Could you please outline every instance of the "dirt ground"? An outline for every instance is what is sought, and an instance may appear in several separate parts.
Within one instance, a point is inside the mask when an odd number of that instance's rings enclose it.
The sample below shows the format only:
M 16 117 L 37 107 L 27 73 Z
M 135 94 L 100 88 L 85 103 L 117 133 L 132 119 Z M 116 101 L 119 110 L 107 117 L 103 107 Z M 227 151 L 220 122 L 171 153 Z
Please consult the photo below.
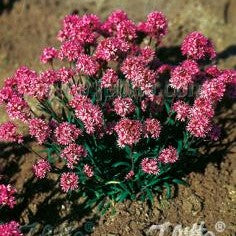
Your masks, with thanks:
M 0 220 L 11 219 L 20 220 L 21 224 L 30 226 L 32 230 L 27 235 L 75 235 L 127 236 L 132 235 L 147 235 L 151 226 L 170 222 L 173 228 L 178 224 L 191 228 L 193 224 L 204 221 L 207 229 L 216 235 L 235 235 L 236 229 L 235 223 L 236 209 L 236 160 L 236 150 L 235 146 L 236 130 L 234 118 L 236 107 L 232 101 L 225 100 L 217 118 L 222 126 L 224 132 L 222 141 L 204 148 L 202 160 L 199 161 L 199 165 L 191 167 L 189 178 L 190 187 L 181 187 L 176 191 L 174 200 L 166 200 L 164 197 L 155 203 L 153 207 L 137 202 L 127 202 L 114 206 L 116 212 L 109 211 L 102 219 L 94 219 L 94 213 L 82 212 L 80 203 L 74 203 L 67 199 L 56 190 L 54 176 L 50 176 L 50 181 L 36 182 L 31 173 L 31 167 L 36 157 L 28 152 L 26 148 L 0 144 L 0 176 L 4 175 L 6 179 L 15 185 L 19 192 L 19 202 L 14 211 L 5 210 L 0 216 Z M 60 26 L 60 21 L 64 15 L 77 10 L 81 14 L 87 12 L 98 13 L 103 19 L 114 9 L 120 8 L 126 10 L 131 18 L 137 21 L 143 20 L 146 14 L 153 10 L 159 10 L 164 12 L 169 20 L 169 33 L 165 41 L 165 46 L 178 46 L 186 33 L 197 30 L 202 32 L 213 40 L 219 54 L 217 62 L 221 68 L 236 68 L 236 47 L 235 43 L 236 35 L 236 0 L 122 0 L 118 1 L 110 0 L 69 0 L 65 1 L 59 0 L 0 0 L 0 86 L 4 79 L 11 75 L 19 65 L 27 65 L 39 71 L 42 67 L 39 62 L 39 55 L 44 46 L 56 44 L 55 37 Z M 0 123 L 8 118 L 1 109 Z M 155 230 L 149 235 L 159 235 Z M 54 234 L 46 234 L 51 230 Z M 32 142 L 26 145 L 33 146 Z M 171 236 L 171 226 L 169 234 Z

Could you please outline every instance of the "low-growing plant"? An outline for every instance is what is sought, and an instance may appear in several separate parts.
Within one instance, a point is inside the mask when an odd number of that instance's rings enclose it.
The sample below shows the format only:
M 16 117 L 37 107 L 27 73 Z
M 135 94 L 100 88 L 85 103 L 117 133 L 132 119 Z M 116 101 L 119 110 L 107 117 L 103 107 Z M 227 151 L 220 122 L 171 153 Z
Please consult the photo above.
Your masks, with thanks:
M 167 20 L 161 12 L 153 12 L 148 15 L 146 21 L 136 24 L 130 20 L 125 12 L 117 9 L 103 23 L 96 15 L 88 14 L 81 16 L 74 14 L 65 17 L 58 38 L 61 44 L 57 49 L 53 47 L 45 48 L 40 58 L 41 62 L 49 66 L 46 70 L 38 73 L 24 66 L 20 67 L 12 77 L 8 78 L 0 92 L 0 100 L 5 106 L 10 119 L 23 121 L 28 126 L 29 134 L 45 149 L 37 155 L 42 157 L 32 166 L 37 179 L 45 178 L 48 172 L 58 173 L 58 182 L 63 192 L 73 192 L 86 200 L 86 207 L 91 208 L 98 205 L 99 209 L 105 210 L 114 202 L 119 202 L 129 199 L 133 200 L 152 201 L 154 196 L 161 193 L 165 189 L 167 196 L 171 197 L 173 186 L 187 183 L 182 179 L 187 173 L 190 164 L 195 162 L 199 158 L 197 150 L 202 141 L 218 140 L 221 130 L 212 121 L 217 104 L 222 98 L 227 88 L 235 84 L 235 70 L 220 70 L 214 63 L 216 53 L 212 42 L 199 32 L 192 32 L 185 37 L 181 46 L 183 60 L 168 64 L 158 56 L 162 38 L 167 34 Z M 24 137 L 17 132 L 17 126 L 11 122 L 0 125 L 0 141 L 24 143 Z

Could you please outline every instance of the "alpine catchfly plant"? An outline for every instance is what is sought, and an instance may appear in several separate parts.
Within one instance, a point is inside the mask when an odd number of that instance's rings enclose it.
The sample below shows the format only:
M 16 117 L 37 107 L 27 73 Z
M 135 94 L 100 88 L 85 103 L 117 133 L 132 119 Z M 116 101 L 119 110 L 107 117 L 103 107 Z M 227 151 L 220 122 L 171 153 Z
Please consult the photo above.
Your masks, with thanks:
M 113 202 L 119 202 L 128 199 L 134 200 L 153 201 L 153 196 L 165 191 L 170 198 L 173 186 L 186 183 L 183 179 L 190 164 L 199 157 L 197 150 L 202 142 L 217 141 L 220 135 L 220 128 L 213 121 L 215 110 L 225 93 L 236 84 L 236 74 L 234 70 L 223 70 L 214 65 L 216 53 L 213 43 L 200 32 L 192 32 L 185 37 L 181 46 L 183 61 L 169 64 L 158 58 L 162 40 L 168 31 L 168 23 L 163 13 L 155 11 L 149 14 L 146 20 L 137 24 L 128 18 L 127 14 L 121 10 L 116 10 L 103 22 L 95 14 L 78 15 L 74 14 L 65 16 L 57 38 L 60 42 L 60 47 L 48 47 L 43 50 L 40 60 L 45 66 L 45 71 L 37 72 L 25 66 L 21 66 L 11 77 L 6 79 L 4 86 L 0 91 L 0 102 L 6 109 L 10 121 L 0 125 L 0 142 L 14 142 L 18 145 L 24 145 L 24 138 L 13 121 L 23 122 L 28 128 L 29 134 L 44 150 L 37 156 L 41 156 L 33 166 L 32 170 L 38 180 L 46 178 L 51 173 L 57 174 L 58 178 L 57 184 L 63 193 L 84 198 L 88 208 L 99 204 L 103 210 Z M 8 186 L 2 185 L 0 203 L 12 207 L 15 201 L 11 196 L 15 191 Z M 193 88 L 193 93 L 187 92 Z

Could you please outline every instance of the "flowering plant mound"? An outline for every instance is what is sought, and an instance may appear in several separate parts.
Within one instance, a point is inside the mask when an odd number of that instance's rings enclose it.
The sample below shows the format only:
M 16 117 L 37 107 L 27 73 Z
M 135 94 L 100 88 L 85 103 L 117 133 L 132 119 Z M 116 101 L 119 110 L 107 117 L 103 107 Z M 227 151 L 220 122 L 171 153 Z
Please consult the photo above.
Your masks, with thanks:
M 8 78 L 0 92 L 0 102 L 4 105 L 11 120 L 20 120 L 28 126 L 29 134 L 43 147 L 46 154 L 33 165 L 33 171 L 37 178 L 42 179 L 50 172 L 57 173 L 59 186 L 63 192 L 74 192 L 86 199 L 86 207 L 92 207 L 98 204 L 106 209 L 112 200 L 118 202 L 127 199 L 153 200 L 154 195 L 166 189 L 169 197 L 173 185 L 186 183 L 181 179 L 186 173 L 189 163 L 195 160 L 199 141 L 219 140 L 220 130 L 213 122 L 214 110 L 228 88 L 232 89 L 236 82 L 234 70 L 221 70 L 212 64 L 206 65 L 217 56 L 212 42 L 199 32 L 190 33 L 183 41 L 181 48 L 184 59 L 181 63 L 166 64 L 158 58 L 158 50 L 162 39 L 167 33 L 167 20 L 161 12 L 151 12 L 145 21 L 137 24 L 130 20 L 125 12 L 117 9 L 103 23 L 95 14 L 69 15 L 64 18 L 58 39 L 61 43 L 59 48 L 49 47 L 44 49 L 39 61 L 46 65 L 46 70 L 39 73 L 24 66 L 20 67 L 12 77 Z M 11 121 L 0 125 L 0 141 L 24 143 L 23 135 L 18 133 L 16 125 Z M 12 204 L 11 200 L 5 199 L 4 204 Z

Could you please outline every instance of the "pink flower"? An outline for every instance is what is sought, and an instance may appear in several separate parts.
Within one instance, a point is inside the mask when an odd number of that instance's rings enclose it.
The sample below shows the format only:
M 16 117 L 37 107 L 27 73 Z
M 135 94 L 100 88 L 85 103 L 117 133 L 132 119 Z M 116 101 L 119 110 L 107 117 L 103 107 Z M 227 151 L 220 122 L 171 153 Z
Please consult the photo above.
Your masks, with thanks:
M 142 100 L 141 103 L 141 109 L 144 113 L 146 111 L 150 101 L 148 100 L 150 99 L 146 98 Z
M 199 138 L 203 138 L 207 136 L 205 135 L 211 130 L 211 126 L 210 119 L 207 117 L 203 115 L 199 114 L 200 115 L 195 115 L 191 117 L 188 123 L 187 127 L 187 131 L 188 131 L 194 136 Z
M 136 31 L 136 27 L 134 23 L 130 20 L 124 20 L 122 21 L 116 25 L 115 33 L 114 36 L 123 40 L 134 40 L 137 36 Z
M 114 31 L 116 32 L 117 28 L 117 25 L 124 21 L 128 20 L 128 17 L 126 13 L 122 10 L 116 10 L 111 13 L 107 19 L 103 24 L 101 27 L 104 33 L 109 35 L 113 35 Z
M 102 78 L 101 83 L 101 87 L 104 88 L 110 88 L 115 84 L 116 84 L 118 80 L 118 76 L 114 70 L 112 69 L 107 69 L 105 73 Z
M 213 101 L 211 102 L 216 102 L 221 100 L 224 94 L 226 88 L 225 83 L 217 78 L 214 79 L 205 81 L 202 86 L 200 92 L 200 96 L 207 99 Z
M 108 36 L 114 36 L 121 39 L 126 40 L 132 40 L 136 38 L 137 37 L 136 32 L 136 27 L 133 21 L 129 20 L 127 15 L 124 11 L 120 10 L 119 10 L 112 12 L 110 16 L 108 18 L 104 23 L 101 28 L 102 28 L 104 34 Z
M 67 83 L 71 80 L 75 73 L 74 72 L 72 69 L 64 67 L 60 68 L 59 71 L 58 69 L 56 73 L 57 73 L 58 80 L 62 82 L 63 83 Z
M 171 164 L 176 162 L 178 159 L 178 155 L 177 151 L 174 147 L 170 145 L 171 146 L 166 147 L 168 148 L 163 149 L 159 155 L 158 160 L 161 162 L 166 164 L 167 163 L 171 163 Z
M 173 67 L 167 64 L 165 64 L 161 65 L 157 70 L 158 75 L 159 74 L 163 74 L 167 72 L 171 71 L 172 68 Z
M 58 35 L 58 39 L 62 42 L 68 39 L 74 39 L 76 37 L 77 33 L 78 26 L 81 18 L 79 17 L 81 16 L 77 15 L 73 14 L 74 15 L 68 15 L 64 17 L 62 30 L 60 31 Z
M 57 128 L 56 128 L 54 133 L 55 135 L 56 140 L 59 144 L 63 145 L 67 145 L 73 143 L 82 133 L 82 131 L 76 127 L 76 125 L 68 123 L 69 122 L 64 122 L 60 124 L 59 124 Z
M 33 166 L 33 171 L 36 177 L 40 179 L 45 178 L 46 174 L 51 171 L 51 166 L 49 162 L 48 161 L 44 159 L 41 159 L 37 161 Z
M 42 83 L 48 84 L 46 85 L 48 86 L 54 84 L 57 80 L 58 82 L 58 78 L 57 71 L 50 69 L 45 71 L 44 71 L 40 73 L 39 77 L 39 81 Z
M 206 73 L 212 77 L 216 77 L 220 75 L 221 73 L 220 69 L 215 65 L 214 65 L 207 67 L 205 70 Z
M 25 100 L 21 97 L 16 95 L 14 95 L 8 102 L 6 105 L 6 110 L 10 119 L 14 120 L 18 119 L 24 122 L 27 122 L 30 118 L 31 116 L 30 109 L 28 105 Z
M 49 48 L 45 48 L 43 51 L 42 55 L 40 57 L 40 61 L 45 64 L 49 62 L 52 62 L 53 59 L 57 57 L 57 50 L 53 47 L 47 47 Z
M 177 89 L 187 90 L 189 86 L 189 85 L 193 84 L 194 77 L 199 71 L 199 69 L 197 63 L 193 61 L 187 60 L 181 64 L 181 65 L 174 68 L 171 72 L 171 77 L 169 81 L 172 88 Z
M 236 70 L 228 69 L 224 70 L 223 70 L 221 74 L 218 76 L 217 80 L 219 80 L 226 84 L 234 84 L 232 83 L 236 84 Z
M 129 46 L 128 43 L 120 39 L 116 38 L 106 38 L 102 40 L 98 45 L 95 52 L 95 57 L 106 61 L 110 61 L 114 60 L 116 61 L 119 57 L 121 55 L 125 53 L 129 50 Z
M 39 118 L 34 118 L 29 121 L 29 132 L 31 136 L 35 137 L 37 141 L 39 144 L 43 144 L 49 137 L 51 132 L 49 125 L 43 120 Z
M 61 175 L 60 182 L 61 189 L 65 192 L 68 192 L 70 190 L 74 190 L 78 189 L 78 176 L 74 173 L 70 172 L 66 172 Z
M 15 222 L 16 221 L 11 221 L 11 222 L 3 224 L 0 224 L 0 236 L 23 236 L 23 235 L 20 231 L 20 227 L 19 223 Z
M 86 157 L 87 155 L 87 153 L 83 146 L 79 145 L 72 143 L 74 144 L 70 144 L 62 150 L 61 155 L 63 158 L 67 160 L 67 164 L 68 168 L 69 168 L 73 169 L 76 164 L 78 163 L 81 158 L 82 157 Z
M 22 94 L 31 94 L 31 91 L 35 81 L 37 80 L 37 74 L 35 71 L 31 70 L 27 67 L 25 66 L 21 66 L 23 67 L 18 68 L 15 73 L 15 77 L 17 82 L 17 88 L 19 93 Z
M 117 114 L 123 117 L 124 117 L 134 112 L 135 108 L 135 106 L 131 98 L 123 98 L 119 97 L 117 98 L 113 101 L 114 109 L 114 110 L 116 113 Z
M 75 109 L 75 114 L 77 118 L 81 120 L 84 124 L 86 129 L 86 131 L 88 134 L 92 134 L 96 131 L 95 130 L 101 127 L 103 123 L 103 116 L 102 112 L 99 107 L 99 106 L 92 104 L 92 101 L 87 97 L 83 95 L 78 94 L 71 100 L 70 105 L 71 107 Z
M 197 98 L 196 98 L 192 107 L 190 110 L 190 116 L 196 116 L 194 117 L 203 116 L 211 118 L 214 116 L 214 108 L 211 100 L 210 100 L 206 98 L 199 97 Z
M 39 99 L 42 99 L 48 96 L 49 90 L 49 85 L 53 83 L 56 77 L 55 74 L 51 74 L 55 71 L 49 70 L 42 73 L 38 76 L 35 71 L 30 70 L 26 67 L 21 67 L 16 71 L 15 76 L 17 83 L 18 92 L 23 95 L 26 94 L 35 97 Z M 50 78 L 51 80 L 48 79 Z
M 15 198 L 14 194 L 16 193 L 16 189 L 14 188 L 9 184 L 7 185 L 1 184 L 0 187 L 0 205 L 6 205 L 10 207 L 11 208 L 13 208 L 15 206 L 16 202 L 15 203 Z
M 139 88 L 143 91 L 145 95 L 149 95 L 151 94 L 155 84 L 156 84 L 156 77 L 155 73 L 146 67 L 145 68 L 145 63 L 142 57 L 128 57 L 123 63 L 121 70 L 123 72 L 127 79 L 131 81 L 133 88 Z
M 84 50 L 81 44 L 78 40 L 68 40 L 70 41 L 65 41 L 61 46 L 60 50 L 58 54 L 59 59 L 64 60 L 62 59 L 66 59 L 71 62 L 72 61 L 76 61 L 84 51 Z
M 87 44 L 93 44 L 95 43 L 98 36 L 97 31 L 100 31 L 101 23 L 99 19 L 96 15 L 92 14 L 86 14 L 81 17 L 77 15 L 69 15 L 64 18 L 63 25 L 62 29 L 60 30 L 58 35 L 58 39 L 63 42 L 67 40 L 76 40 L 82 44 L 82 45 Z
M 23 135 L 17 133 L 17 129 L 16 125 L 11 122 L 5 122 L 7 123 L 0 124 L 0 141 L 3 142 L 15 142 L 22 143 L 23 141 Z
M 177 113 L 176 118 L 178 120 L 182 121 L 182 122 L 186 120 L 186 119 L 189 115 L 190 111 L 190 107 L 189 104 L 186 103 L 180 100 L 179 100 L 175 102 L 173 106 L 173 110 Z
M 181 46 L 182 54 L 192 58 L 193 59 L 197 60 L 201 59 L 205 59 L 207 57 L 214 58 L 216 55 L 216 53 L 213 45 L 211 41 L 202 34 L 199 32 L 192 32 L 186 36 Z
M 86 90 L 85 86 L 81 84 L 77 85 L 74 84 L 71 86 L 70 93 L 73 97 L 74 96 L 80 95 L 86 92 Z
M 150 136 L 151 138 L 155 138 L 155 139 L 159 138 L 161 130 L 161 126 L 160 123 L 157 119 L 147 118 L 145 121 L 144 127 L 145 133 L 145 137 L 149 137 Z
M 89 164 L 85 164 L 83 170 L 86 176 L 90 178 L 93 177 L 94 174 L 93 167 L 88 165 Z
M 149 13 L 147 17 L 147 21 L 145 22 L 140 23 L 138 27 L 140 31 L 141 31 L 147 34 L 151 37 L 153 37 L 159 41 L 161 38 L 167 34 L 168 23 L 166 18 L 162 12 L 159 12 L 155 11 L 150 13 Z
M 126 180 L 132 179 L 134 176 L 134 171 L 132 170 L 130 171 L 126 174 L 125 179 Z
M 153 60 L 155 55 L 155 52 L 151 47 L 147 46 L 145 47 L 140 49 L 140 52 L 142 54 L 138 57 L 142 58 L 142 59 L 145 63 L 145 60 L 147 64 Z
M 127 119 L 121 119 L 116 125 L 114 129 L 116 132 L 118 136 L 118 145 L 122 148 L 126 146 L 124 145 L 128 145 L 131 146 L 135 144 L 139 141 L 141 137 L 142 125 L 140 121 L 133 120 Z
M 81 54 L 78 58 L 77 60 L 76 67 L 78 73 L 80 73 L 91 76 L 96 74 L 98 71 L 100 66 L 98 62 L 96 61 L 94 57 L 85 54 Z
M 157 164 L 157 160 L 149 158 L 144 158 L 141 163 L 142 170 L 146 173 L 156 175 L 159 173 L 159 169 Z
M 8 86 L 4 86 L 0 91 L 0 105 L 5 102 L 9 102 L 7 101 L 10 100 L 12 97 L 17 95 L 16 91 L 14 91 L 14 89 L 12 87 Z

